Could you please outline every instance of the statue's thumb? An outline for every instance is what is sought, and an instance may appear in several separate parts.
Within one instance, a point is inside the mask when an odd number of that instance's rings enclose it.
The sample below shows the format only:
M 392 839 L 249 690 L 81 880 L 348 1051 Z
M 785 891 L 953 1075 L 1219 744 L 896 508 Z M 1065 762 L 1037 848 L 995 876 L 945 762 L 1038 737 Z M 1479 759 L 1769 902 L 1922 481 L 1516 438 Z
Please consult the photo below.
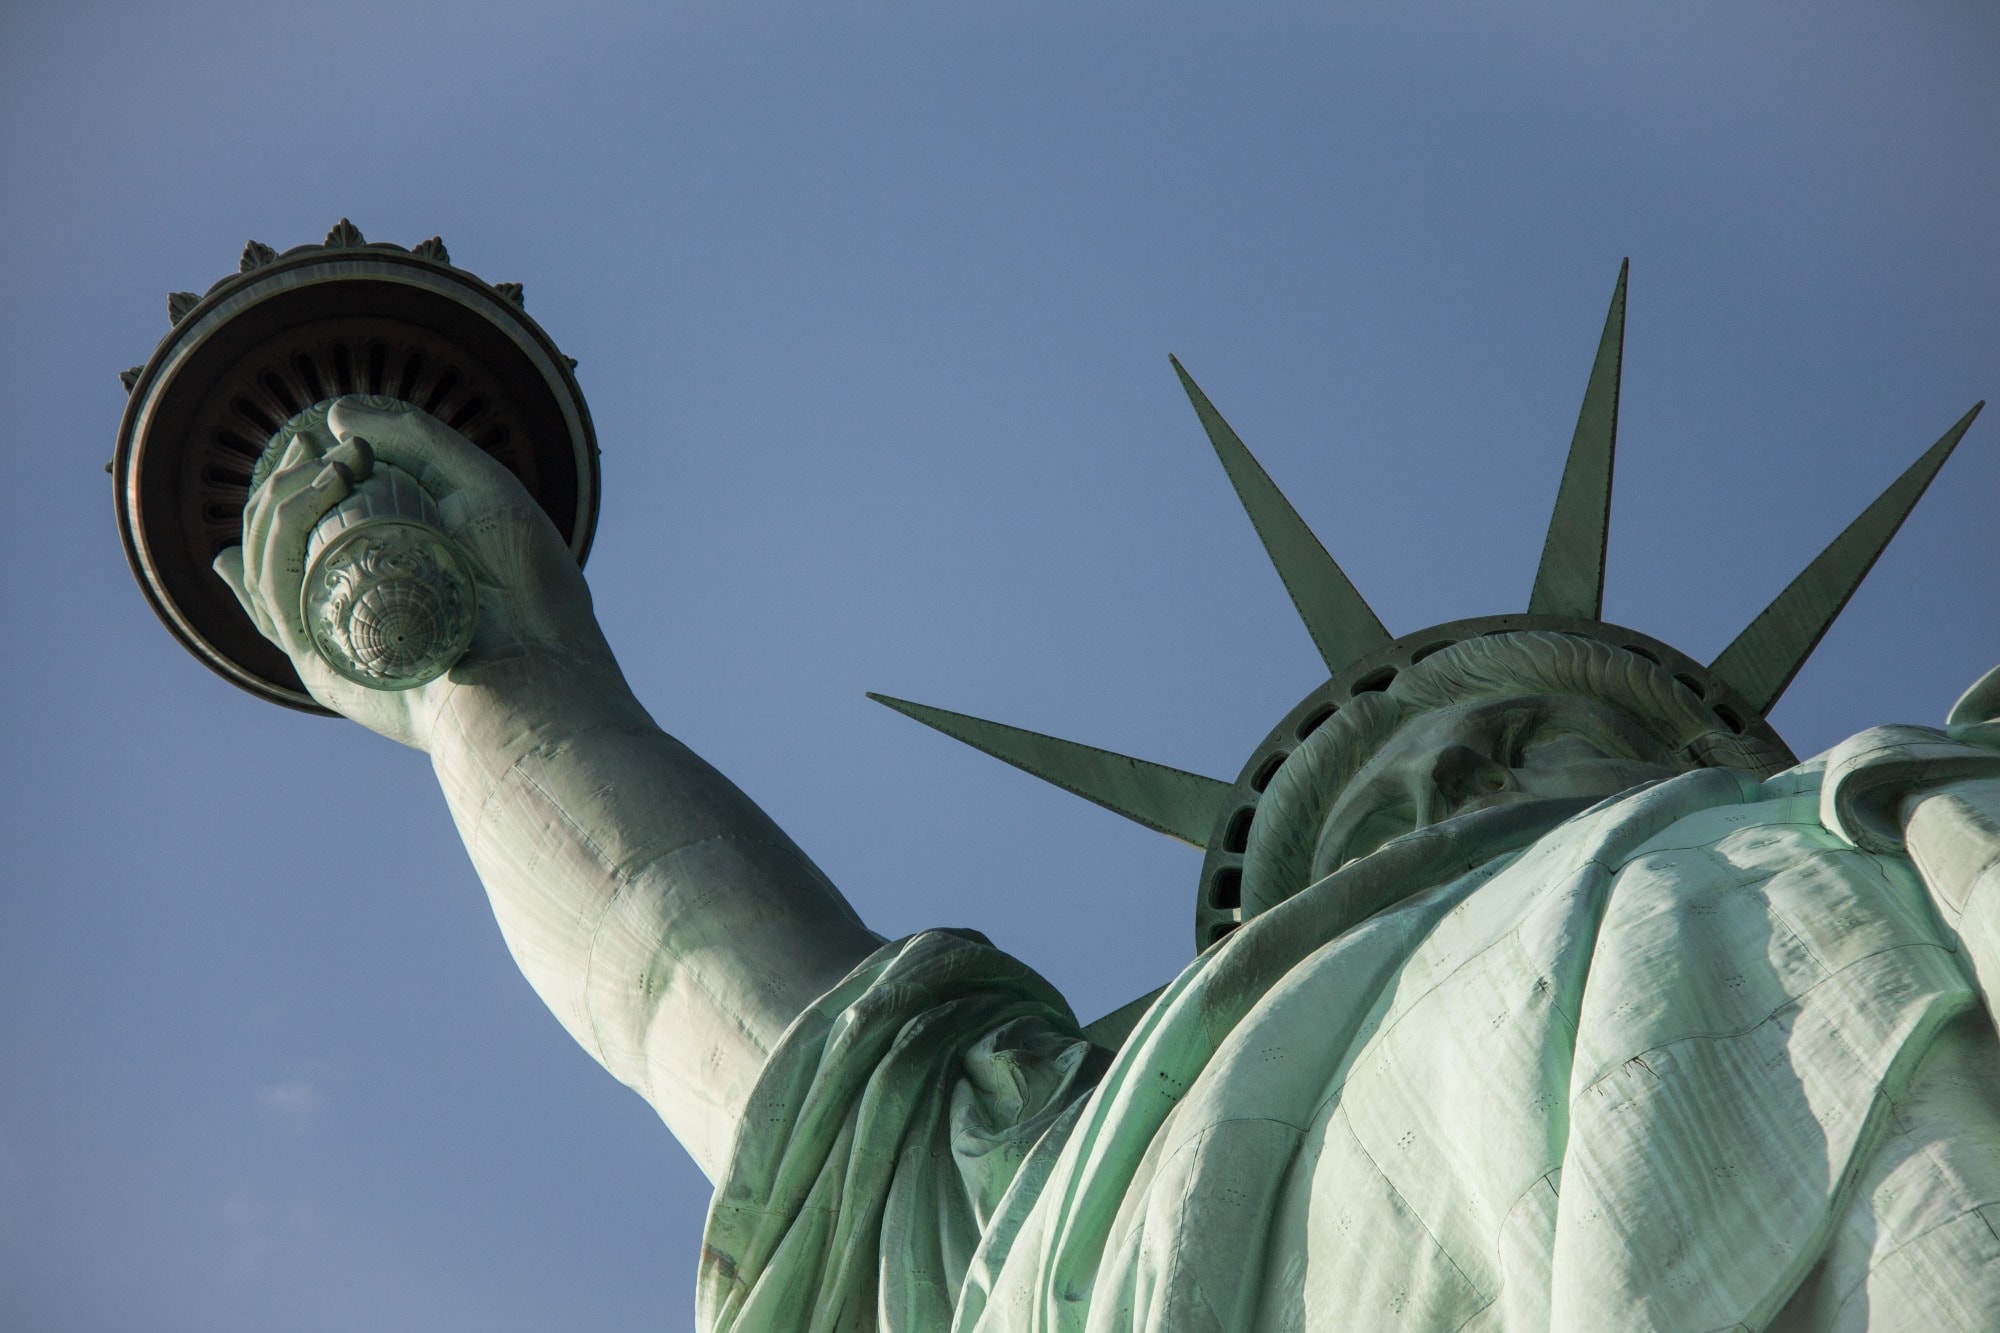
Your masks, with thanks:
M 213 571 L 223 579 L 260 633 L 269 635 L 255 602 L 246 585 L 242 546 L 227 547 L 216 556 L 212 564 Z
M 1987 672 L 1967 690 L 1956 703 L 1947 719 L 1947 725 L 1969 725 L 2000 721 L 2000 665 Z

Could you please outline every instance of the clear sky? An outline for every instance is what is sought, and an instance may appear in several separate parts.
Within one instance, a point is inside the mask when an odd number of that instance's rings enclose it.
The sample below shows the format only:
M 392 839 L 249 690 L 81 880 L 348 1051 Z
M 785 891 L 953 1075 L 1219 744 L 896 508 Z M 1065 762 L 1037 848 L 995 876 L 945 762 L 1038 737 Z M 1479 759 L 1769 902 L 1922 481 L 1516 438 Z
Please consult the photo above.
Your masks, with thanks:
M 525 284 L 528 307 L 580 365 L 604 447 L 605 501 L 590 577 L 607 632 L 655 716 L 762 801 L 886 935 L 942 924 L 979 927 L 1053 978 L 1087 1020 L 1167 980 L 1190 955 L 1197 855 L 867 703 L 879 689 L 1231 778 L 1264 732 L 1323 676 L 1166 363 L 1179 353 L 1397 634 L 1452 617 L 1521 609 L 1618 260 L 1632 256 L 1630 323 L 1606 614 L 1708 658 L 1970 402 L 2000 390 L 2000 12 L 1987 3 L 840 6 L 35 3 L 0 8 L 0 375 L 9 484 L 0 490 L 8 675 L 0 912 L 0 1327 L 25 1331 L 687 1328 L 706 1185 L 648 1110 L 574 1048 L 513 969 L 421 758 L 346 725 L 267 707 L 208 674 L 155 623 L 122 562 L 105 475 L 129 367 L 166 331 L 165 296 L 232 272 L 243 241 L 316 242 L 338 217 L 405 245 L 439 233 L 466 268 Z M 1878 721 L 1934 721 L 1999 652 L 2000 419 L 1976 428 L 1774 717 L 1801 754 Z

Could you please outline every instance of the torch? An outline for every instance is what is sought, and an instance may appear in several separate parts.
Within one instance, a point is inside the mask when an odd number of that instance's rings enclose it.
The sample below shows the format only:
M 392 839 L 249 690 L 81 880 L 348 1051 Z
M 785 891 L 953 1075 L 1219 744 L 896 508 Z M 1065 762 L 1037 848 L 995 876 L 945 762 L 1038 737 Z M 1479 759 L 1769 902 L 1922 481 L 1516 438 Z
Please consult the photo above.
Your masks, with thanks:
M 171 329 L 145 364 L 122 373 L 129 396 L 111 464 L 119 532 L 136 579 L 161 621 L 197 658 L 238 686 L 285 706 L 323 714 L 283 653 L 261 635 L 211 564 L 220 552 L 241 542 L 244 505 L 292 439 L 344 395 L 363 395 L 417 407 L 449 425 L 513 473 L 552 521 L 580 565 L 588 556 L 599 505 L 598 448 L 574 364 L 526 313 L 519 284 L 489 284 L 455 265 L 438 237 L 409 248 L 367 240 L 344 218 L 322 243 L 279 252 L 254 240 L 244 248 L 239 271 L 201 293 L 175 292 L 167 300 Z M 434 500 L 410 474 L 381 463 L 312 533 L 301 614 L 318 652 L 343 676 L 378 689 L 411 688 L 448 670 L 469 641 L 478 597 L 466 560 L 440 526 Z

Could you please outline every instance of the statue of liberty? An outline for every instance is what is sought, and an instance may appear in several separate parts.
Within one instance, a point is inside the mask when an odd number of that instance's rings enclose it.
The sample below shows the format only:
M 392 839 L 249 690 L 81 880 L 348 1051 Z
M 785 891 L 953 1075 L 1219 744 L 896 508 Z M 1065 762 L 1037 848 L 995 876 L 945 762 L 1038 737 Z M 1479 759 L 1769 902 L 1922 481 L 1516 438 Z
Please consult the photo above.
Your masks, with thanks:
M 1391 636 L 1186 371 L 1174 368 L 1330 672 L 1226 782 L 898 699 L 884 703 L 1137 821 L 1203 848 L 1195 960 L 1167 987 L 1086 1028 L 1033 968 L 964 929 L 882 940 L 749 797 L 650 720 L 598 630 L 580 567 L 593 506 L 534 480 L 588 423 L 476 393 L 384 334 L 327 335 L 288 361 L 273 401 L 233 399 L 251 426 L 200 425 L 224 373 L 176 408 L 193 332 L 138 373 L 117 464 L 128 550 L 169 625 L 268 696 L 326 709 L 427 754 L 515 960 L 577 1042 L 653 1106 L 715 1184 L 697 1286 L 704 1331 L 959 1333 L 1373 1330 L 2000 1328 L 2000 1052 L 1990 1000 L 2000 983 L 2000 669 L 1973 685 L 1942 727 L 1878 726 L 1801 762 L 1763 719 L 1972 422 L 1961 418 L 1709 664 L 1600 618 L 1626 298 L 1620 273 L 1526 610 Z M 392 255 L 351 235 L 305 253 L 245 252 L 245 274 L 176 312 L 189 330 L 245 326 L 263 270 L 423 285 L 525 327 L 517 290 L 487 288 L 424 247 Z M 235 432 L 235 509 L 205 527 L 147 507 L 145 452 L 181 417 L 202 441 Z M 335 571 L 335 541 L 403 521 L 441 536 L 442 555 L 374 548 Z M 261 660 L 189 611 L 206 587 L 283 656 Z M 452 643 L 430 667 L 367 674 L 426 633 Z M 214 564 L 207 584 L 168 568 L 169 535 Z M 417 589 L 357 611 L 392 566 Z M 519 336 L 547 384 L 574 387 L 566 368 Z

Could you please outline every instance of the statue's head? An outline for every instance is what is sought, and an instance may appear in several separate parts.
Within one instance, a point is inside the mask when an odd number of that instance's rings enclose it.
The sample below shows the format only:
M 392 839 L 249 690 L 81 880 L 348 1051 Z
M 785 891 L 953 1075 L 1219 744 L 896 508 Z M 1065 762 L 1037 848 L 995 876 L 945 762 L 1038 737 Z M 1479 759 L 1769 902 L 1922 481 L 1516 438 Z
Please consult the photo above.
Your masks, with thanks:
M 1183 387 L 1331 675 L 1267 734 L 1232 784 L 957 713 L 875 696 L 903 712 L 1106 807 L 1205 850 L 1196 908 L 1196 947 L 1205 948 L 1324 875 L 1410 831 L 1510 803 L 1563 801 L 1568 809 L 1697 767 L 1731 767 L 1765 777 L 1797 762 L 1765 718 L 1971 424 L 1977 405 L 1918 458 L 1717 656 L 1704 664 L 1660 641 L 1601 619 L 1624 326 L 1626 275 L 1620 270 L 1525 613 L 1453 622 L 1394 639 L 1214 406 L 1176 361 Z M 1977 707 L 1992 709 L 2000 686 L 1992 686 Z
M 1267 907 L 1401 834 L 1495 806 L 1556 798 L 1589 802 L 1698 767 L 1724 765 L 1764 774 L 1786 767 L 1791 757 L 1760 736 L 1736 729 L 1672 673 L 1639 652 L 1580 635 L 1529 630 L 1483 635 L 1438 650 L 1396 675 L 1384 688 L 1355 695 L 1292 750 L 1268 780 L 1244 846 L 1241 893 L 1245 908 Z

